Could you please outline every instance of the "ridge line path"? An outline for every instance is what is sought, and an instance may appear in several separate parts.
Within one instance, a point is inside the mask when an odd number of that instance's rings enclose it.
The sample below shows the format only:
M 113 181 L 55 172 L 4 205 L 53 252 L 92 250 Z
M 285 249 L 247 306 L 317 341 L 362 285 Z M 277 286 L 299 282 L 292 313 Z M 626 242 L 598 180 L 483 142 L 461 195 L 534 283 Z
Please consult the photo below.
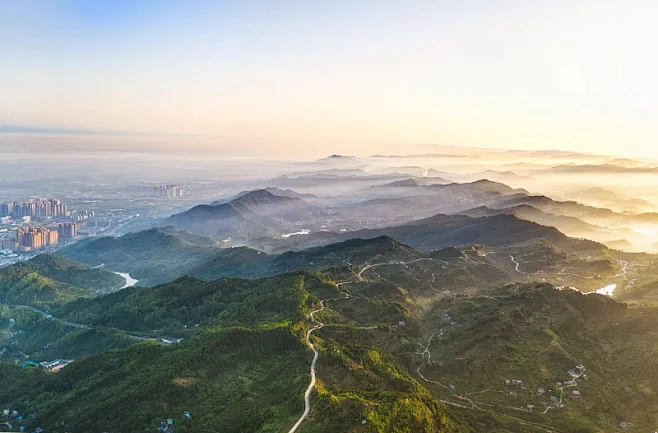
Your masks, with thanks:
M 406 266 L 410 264 L 425 260 L 430 261 L 435 261 L 444 264 L 443 268 L 446 269 L 445 266 L 450 264 L 448 262 L 440 259 L 436 259 L 429 257 L 431 258 L 418 258 L 407 262 L 403 261 L 397 261 L 378 263 L 368 265 L 362 268 L 357 275 L 358 281 L 363 281 L 362 274 L 367 270 L 373 268 L 377 266 L 392 265 L 399 265 Z M 344 284 L 349 282 L 339 283 L 340 284 Z
M 296 432 L 311 411 L 310 395 L 316 383 L 316 374 L 315 369 L 319 356 L 319 352 L 310 340 L 311 334 L 316 330 L 320 329 L 325 325 L 321 322 L 316 320 L 314 315 L 319 312 L 325 309 L 325 302 L 331 300 L 340 300 L 349 299 L 350 295 L 346 293 L 345 296 L 337 298 L 322 300 L 320 302 L 321 308 L 312 311 L 309 315 L 312 322 L 318 323 L 308 330 L 306 334 L 306 340 L 309 347 L 313 350 L 314 354 L 310 369 L 311 381 L 304 394 L 304 400 L 305 408 L 303 413 L 301 416 L 289 431 L 288 433 L 292 433 Z M 350 282 L 336 283 L 337 288 L 341 284 L 345 284 Z M 369 328 L 359 328 L 362 329 L 371 329 Z
M 555 272 L 551 273 L 547 272 L 537 272 L 531 273 L 522 271 L 519 269 L 520 263 L 511 255 L 509 255 L 510 259 L 515 265 L 515 271 L 522 274 L 529 275 L 569 275 L 585 279 L 594 279 L 594 276 L 585 276 L 573 273 L 565 272 Z
M 61 323 L 67 326 L 76 328 L 81 329 L 88 329 L 92 328 L 92 326 L 85 324 L 70 322 L 60 318 L 58 318 L 47 312 L 39 309 L 35 307 L 27 305 L 11 305 L 7 304 L 7 306 L 12 307 L 21 307 L 26 308 L 34 312 L 41 314 L 46 319 Z M 125 333 L 126 337 L 137 340 L 144 341 L 161 341 L 156 338 L 151 338 L 134 335 L 129 333 L 122 329 L 116 328 Z
M 314 354 L 310 370 L 311 381 L 305 392 L 304 397 L 305 408 L 302 415 L 287 433 L 295 433 L 309 414 L 311 409 L 310 399 L 310 395 L 316 383 L 316 374 L 315 369 L 319 356 L 319 352 L 310 340 L 311 334 L 316 330 L 320 329 L 325 325 L 321 322 L 315 320 L 315 314 L 325 309 L 325 302 L 331 300 L 343 300 L 351 298 L 349 293 L 343 292 L 343 297 L 323 300 L 320 301 L 321 307 L 310 312 L 309 316 L 312 322 L 317 323 L 306 332 L 306 341 L 308 346 L 313 350 Z M 360 282 L 364 281 L 362 277 L 363 272 L 376 266 L 389 265 L 405 265 L 423 260 L 438 261 L 447 265 L 448 262 L 431 258 L 421 258 L 408 262 L 391 262 L 379 263 L 368 265 L 362 268 L 357 275 L 358 280 L 355 282 Z M 338 288 L 342 285 L 355 283 L 352 281 L 344 281 L 333 284 Z M 358 329 L 373 329 L 377 326 L 371 326 L 369 327 L 358 327 Z
M 310 412 L 311 407 L 310 404 L 310 395 L 314 387 L 315 387 L 316 379 L 315 367 L 319 356 L 319 352 L 312 343 L 310 339 L 312 332 L 323 327 L 323 323 L 318 321 L 317 324 L 308 330 L 306 336 L 307 345 L 314 351 L 314 356 L 311 365 L 310 371 L 311 381 L 304 394 L 304 400 L 305 408 L 303 413 L 301 416 L 289 431 L 289 433 L 294 433 L 300 426 Z M 324 300 L 320 300 L 321 308 L 315 310 L 310 313 L 310 317 L 313 322 L 316 322 L 314 314 L 325 309 Z

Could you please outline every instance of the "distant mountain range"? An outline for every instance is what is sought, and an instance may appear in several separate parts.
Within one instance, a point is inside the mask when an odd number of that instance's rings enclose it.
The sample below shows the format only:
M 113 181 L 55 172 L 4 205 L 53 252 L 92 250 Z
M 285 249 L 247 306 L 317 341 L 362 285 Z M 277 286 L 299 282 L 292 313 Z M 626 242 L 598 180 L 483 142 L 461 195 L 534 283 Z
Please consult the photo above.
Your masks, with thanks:
M 269 191 L 262 189 L 241 194 L 227 202 L 211 205 L 200 205 L 180 214 L 173 215 L 164 222 L 165 225 L 172 225 L 180 229 L 216 238 L 247 238 L 255 236 L 280 235 L 284 231 L 293 231 L 305 228 L 305 224 L 311 225 L 315 228 L 319 222 L 327 220 L 329 216 L 328 212 L 296 197 L 276 195 Z

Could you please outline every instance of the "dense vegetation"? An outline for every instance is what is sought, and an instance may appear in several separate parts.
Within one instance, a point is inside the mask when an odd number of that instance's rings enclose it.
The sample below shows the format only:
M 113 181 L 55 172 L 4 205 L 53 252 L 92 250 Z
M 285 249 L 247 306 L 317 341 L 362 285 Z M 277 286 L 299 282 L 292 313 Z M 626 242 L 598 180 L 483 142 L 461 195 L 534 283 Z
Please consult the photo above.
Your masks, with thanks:
M 555 290 L 550 284 L 510 285 L 472 297 L 452 298 L 436 304 L 424 320 L 426 339 L 435 332 L 431 346 L 432 364 L 423 366 L 423 373 L 428 379 L 455 386 L 455 394 L 440 386 L 432 387 L 438 395 L 457 401 L 456 395 L 472 395 L 475 403 L 508 414 L 518 414 L 518 409 L 530 404 L 543 410 L 550 404 L 549 394 L 560 396 L 555 384 L 570 379 L 567 371 L 578 365 L 586 366 L 586 380 L 580 380 L 577 387 L 565 389 L 565 408 L 553 410 L 544 415 L 526 413 L 525 418 L 554 426 L 557 430 L 591 432 L 613 431 L 621 421 L 630 422 L 639 427 L 653 428 L 658 420 L 652 408 L 658 404 L 658 363 L 655 356 L 658 345 L 658 310 L 627 306 L 600 295 L 586 295 L 570 290 Z M 523 380 L 523 387 L 511 388 L 505 384 L 505 379 Z M 566 398 L 574 388 L 582 393 L 582 397 L 572 401 Z M 538 388 L 546 388 L 547 395 L 537 395 Z M 417 361 L 411 356 L 407 362 L 413 366 Z M 445 313 L 453 323 L 446 322 Z M 594 410 L 597 417 L 590 416 Z
M 318 298 L 340 298 L 336 285 L 326 283 L 324 275 L 297 273 L 254 281 L 226 279 L 208 283 L 191 278 L 183 278 L 169 284 L 152 288 L 133 288 L 98 298 L 73 302 L 58 312 L 81 321 L 87 317 L 94 325 L 118 326 L 137 331 L 147 331 L 156 327 L 182 331 L 181 323 L 199 323 L 180 345 L 166 347 L 153 343 L 141 343 L 120 351 L 108 351 L 78 360 L 57 374 L 8 366 L 1 367 L 0 377 L 6 385 L 0 392 L 0 403 L 18 408 L 23 413 L 36 411 L 40 414 L 35 423 L 49 426 L 51 431 L 87 431 L 98 428 L 110 431 L 140 431 L 164 418 L 175 417 L 178 431 L 277 432 L 289 428 L 303 410 L 303 392 L 307 385 L 310 354 L 303 339 L 308 324 L 306 312 L 318 304 Z M 464 431 L 460 422 L 453 421 L 443 407 L 390 356 L 367 349 L 356 340 L 330 346 L 322 343 L 323 357 L 330 369 L 346 376 L 355 371 L 354 360 L 365 357 L 363 374 L 357 374 L 365 389 L 328 388 L 320 381 L 312 419 L 304 427 L 304 431 L 329 432 L 356 429 L 363 431 L 405 431 L 411 424 L 415 431 Z M 360 290 L 352 290 L 358 306 L 346 308 L 344 316 L 339 310 L 326 310 L 332 321 L 349 333 L 362 334 L 380 327 L 390 330 L 403 319 L 409 323 L 401 332 L 410 339 L 418 330 L 404 297 L 395 286 L 364 284 Z M 360 301 L 365 297 L 380 305 L 378 314 L 360 318 L 358 308 L 370 309 Z M 185 423 L 181 414 L 189 410 L 194 417 Z
M 177 278 L 185 274 L 187 270 L 211 258 L 217 249 L 206 244 L 198 245 L 192 242 L 189 236 L 171 232 L 167 230 L 163 231 L 152 229 L 145 231 L 127 234 L 119 238 L 109 237 L 85 240 L 59 250 L 58 255 L 69 259 L 83 262 L 94 266 L 102 264 L 113 271 L 129 273 L 132 277 L 140 281 L 141 285 L 161 284 Z
M 87 354 L 95 353 L 110 349 L 126 347 L 135 342 L 118 329 L 97 327 L 85 329 L 72 327 L 60 322 L 48 319 L 41 314 L 24 307 L 10 307 L 0 304 L 0 357 L 0 361 L 20 363 L 29 360 L 40 362 L 60 358 L 78 358 Z
M 199 327 L 203 328 L 217 325 L 225 327 L 236 326 L 257 326 L 265 323 L 296 322 L 302 318 L 302 309 L 309 294 L 304 290 L 305 274 L 288 274 L 280 276 L 258 280 L 221 279 L 211 282 L 185 277 L 167 284 L 150 288 L 130 288 L 99 298 L 83 299 L 67 304 L 57 311 L 58 316 L 74 322 L 119 328 L 132 331 L 148 333 L 158 329 L 169 335 L 185 335 Z
M 94 296 L 99 293 L 108 292 L 119 289 L 124 284 L 124 278 L 102 269 L 94 269 L 89 266 L 48 255 L 39 255 L 29 261 L 0 269 L 0 303 L 42 306 L 51 306 L 67 302 L 76 298 L 86 296 Z
M 78 246 L 79 251 L 96 251 L 95 260 L 108 259 L 106 266 L 121 264 L 152 281 L 176 274 L 174 281 L 152 287 L 132 287 L 101 296 L 82 286 L 81 272 L 106 272 L 47 257 L 7 270 L 20 283 L 40 265 L 44 274 L 37 274 L 56 291 L 51 301 L 40 304 L 56 317 L 50 318 L 29 308 L 0 306 L 0 362 L 0 407 L 14 407 L 22 413 L 39 412 L 34 423 L 54 432 L 154 430 L 160 420 L 173 416 L 178 431 L 267 432 L 287 431 L 301 414 L 312 353 L 305 343 L 310 311 L 326 306 L 314 316 L 325 325 L 311 336 L 320 353 L 311 415 L 299 432 L 513 432 L 554 429 L 565 432 L 610 432 L 623 421 L 648 430 L 658 424 L 651 409 L 658 404 L 657 374 L 658 310 L 647 302 L 656 291 L 649 258 L 618 254 L 606 249 L 579 254 L 563 245 L 543 241 L 493 248 L 481 245 L 449 248 L 421 253 L 386 236 L 273 255 L 246 248 L 219 249 L 203 239 L 165 230 L 128 235 L 118 239 Z M 575 386 L 583 395 L 571 400 L 569 387 L 559 393 L 565 407 L 550 409 L 549 395 L 557 393 L 555 383 L 569 379 L 567 371 L 582 363 L 588 376 Z M 557 290 L 549 283 L 526 283 L 534 280 L 594 289 L 613 281 L 620 286 L 619 297 L 637 303 L 628 306 L 599 295 L 584 295 L 574 290 Z M 10 364 L 29 358 L 40 362 L 58 357 L 75 358 L 75 362 L 56 374 Z M 181 344 L 160 345 L 159 337 L 182 338 Z M 523 388 L 509 388 L 504 379 L 522 379 Z M 34 287 L 5 292 L 33 297 Z M 180 260 L 157 275 L 158 267 L 173 260 L 176 253 Z M 139 244 L 151 236 L 160 249 Z M 142 253 L 144 261 L 128 264 Z M 273 276 L 251 280 L 234 277 Z M 139 337 L 157 339 L 140 343 Z M 193 418 L 183 420 L 187 410 Z

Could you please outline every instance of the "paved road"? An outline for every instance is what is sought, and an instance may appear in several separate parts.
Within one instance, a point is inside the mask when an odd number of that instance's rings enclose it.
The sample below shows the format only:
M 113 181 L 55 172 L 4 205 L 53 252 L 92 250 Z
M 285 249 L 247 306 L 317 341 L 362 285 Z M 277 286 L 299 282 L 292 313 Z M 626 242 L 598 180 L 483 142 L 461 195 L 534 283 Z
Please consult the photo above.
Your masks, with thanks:
M 316 383 L 316 374 L 315 369 L 317 361 L 319 357 L 319 353 L 313 344 L 310 339 L 312 333 L 316 330 L 320 329 L 324 326 L 323 323 L 315 319 L 315 314 L 325 309 L 325 302 L 332 300 L 345 300 L 350 298 L 349 293 L 342 293 L 341 297 L 330 299 L 320 301 L 321 307 L 315 310 L 310 313 L 310 318 L 313 323 L 317 323 L 312 328 L 307 331 L 306 338 L 307 344 L 314 352 L 314 356 L 311 365 L 310 371 L 311 381 L 304 395 L 305 409 L 303 414 L 289 431 L 289 433 L 294 433 L 300 426 L 310 412 L 311 407 L 310 400 L 310 395 Z M 345 284 L 350 282 L 342 282 L 335 285 Z M 362 329 L 371 329 L 371 327 L 363 327 Z
M 407 262 L 402 261 L 396 262 L 389 262 L 379 263 L 368 265 L 361 269 L 357 276 L 359 281 L 363 281 L 362 274 L 367 270 L 378 266 L 391 265 L 399 265 L 404 266 L 421 261 L 436 261 L 444 264 L 443 268 L 445 269 L 445 265 L 449 265 L 449 263 L 443 260 L 430 258 L 420 258 Z M 339 284 L 344 284 L 343 282 Z
M 305 392 L 304 397 L 305 408 L 303 414 L 289 431 L 289 433 L 293 433 L 297 430 L 308 415 L 311 408 L 310 399 L 310 395 L 316 383 L 316 375 L 315 368 L 319 355 L 318 351 L 310 340 L 311 335 L 315 330 L 320 329 L 324 326 L 323 323 L 315 320 L 314 314 L 325 309 L 324 300 L 320 302 L 322 308 L 312 311 L 310 314 L 311 321 L 317 324 L 307 331 L 306 340 L 308 345 L 314 352 L 314 356 L 312 361 L 310 371 L 311 381 Z
M 520 263 L 511 255 L 509 255 L 510 259 L 515 265 L 515 271 L 527 275 L 541 275 L 539 276 L 546 275 L 569 275 L 585 279 L 594 279 L 594 276 L 585 276 L 573 273 L 565 272 L 550 273 L 548 272 L 533 272 L 535 273 L 524 272 L 519 269 Z
M 88 325 L 79 323 L 71 322 L 56 317 L 51 314 L 32 306 L 24 305 L 7 305 L 10 307 L 23 307 L 40 314 L 47 319 L 61 323 L 67 326 L 82 329 L 87 329 L 92 328 Z M 133 339 L 143 341 L 160 341 L 159 339 L 153 338 L 144 337 L 131 334 L 125 331 L 123 331 L 127 337 Z
M 472 410 L 490 411 L 491 410 L 479 407 L 478 404 L 485 404 L 480 402 L 474 401 L 467 397 L 463 396 L 459 396 L 448 386 L 437 381 L 427 379 L 421 372 L 422 367 L 426 366 L 426 354 L 427 356 L 427 364 L 431 364 L 431 352 L 429 351 L 430 345 L 436 334 L 436 332 L 430 336 L 426 346 L 421 346 L 424 350 L 422 352 L 418 352 L 422 357 L 422 362 L 416 371 L 417 373 L 425 382 L 441 386 L 447 390 L 456 397 L 466 401 L 472 405 L 470 406 L 453 402 L 449 400 L 439 399 L 440 402 L 457 407 Z M 517 422 L 522 425 L 535 428 L 549 433 L 558 432 L 560 431 L 550 426 L 529 421 L 501 413 L 493 412 L 497 415 Z M 439 334 L 443 331 L 443 327 L 439 333 Z M 517 408 L 509 407 L 512 409 L 519 409 Z

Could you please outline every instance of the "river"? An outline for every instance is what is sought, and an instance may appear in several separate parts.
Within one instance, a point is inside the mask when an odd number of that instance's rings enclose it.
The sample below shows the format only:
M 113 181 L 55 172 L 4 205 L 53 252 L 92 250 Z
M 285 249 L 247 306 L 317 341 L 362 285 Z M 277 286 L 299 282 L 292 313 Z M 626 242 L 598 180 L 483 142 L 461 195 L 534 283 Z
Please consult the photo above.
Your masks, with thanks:
M 310 230 L 304 229 L 303 230 L 296 232 L 285 234 L 281 235 L 281 238 L 288 238 L 292 236 L 303 235 L 305 235 L 310 234 Z
M 596 290 L 596 293 L 608 296 L 613 296 L 614 292 L 617 287 L 617 285 L 615 284 L 611 284 Z
M 134 286 L 138 281 L 130 276 L 128 273 L 114 272 L 112 272 L 124 278 L 125 282 L 121 289 Z

